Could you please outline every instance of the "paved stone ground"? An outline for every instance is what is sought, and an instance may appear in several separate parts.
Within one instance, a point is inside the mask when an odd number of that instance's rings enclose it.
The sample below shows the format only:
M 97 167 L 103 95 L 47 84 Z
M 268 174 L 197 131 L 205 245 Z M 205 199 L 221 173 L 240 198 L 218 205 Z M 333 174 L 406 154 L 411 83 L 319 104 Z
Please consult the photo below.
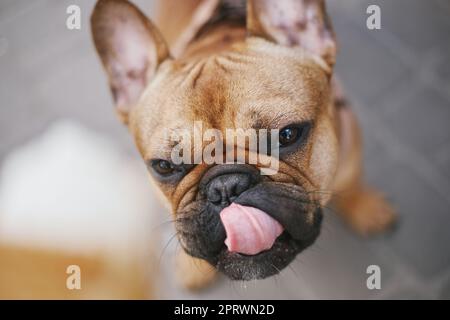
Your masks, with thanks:
M 367 181 L 384 190 L 395 205 L 401 217 L 401 224 L 395 233 L 366 241 L 356 237 L 331 212 L 326 216 L 323 232 L 317 243 L 303 254 L 281 275 L 264 281 L 245 283 L 222 280 L 209 289 L 194 295 L 177 289 L 172 278 L 171 260 L 177 245 L 171 245 L 161 260 L 167 289 L 160 294 L 165 298 L 234 298 L 238 299 L 259 298 L 397 298 L 404 299 L 427 298 L 450 298 L 450 63 L 450 2 L 442 0 L 329 0 L 329 7 L 340 43 L 340 51 L 337 69 L 364 128 Z M 136 154 L 125 129 L 115 120 L 105 80 L 91 45 L 87 21 L 94 1 L 80 0 L 63 1 L 47 0 L 0 0 L 0 161 L 10 150 L 43 131 L 52 120 L 69 117 L 113 138 L 124 151 Z M 83 11 L 82 31 L 68 31 L 65 27 L 65 8 L 70 4 L 79 4 Z M 370 31 L 365 27 L 366 9 L 369 4 L 379 4 L 382 10 L 382 30 Z M 366 287 L 366 267 L 372 264 L 380 265 L 382 273 L 382 290 L 369 291 Z M 151 13 L 151 1 L 141 0 L 137 3 Z

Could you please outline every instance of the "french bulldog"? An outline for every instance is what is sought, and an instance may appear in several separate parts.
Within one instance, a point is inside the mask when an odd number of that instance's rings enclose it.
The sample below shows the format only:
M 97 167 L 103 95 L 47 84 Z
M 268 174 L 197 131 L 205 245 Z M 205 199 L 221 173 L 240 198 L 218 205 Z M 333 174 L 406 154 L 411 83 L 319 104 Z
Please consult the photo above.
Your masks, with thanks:
M 128 127 L 156 185 L 170 205 L 178 238 L 183 249 L 178 258 L 179 278 L 187 288 L 199 288 L 210 282 L 218 270 L 234 280 L 262 279 L 279 273 L 303 250 L 314 243 L 320 232 L 324 208 L 331 204 L 358 234 L 367 235 L 382 231 L 395 221 L 394 211 L 379 192 L 367 186 L 362 177 L 361 137 L 357 122 L 333 75 L 336 53 L 336 40 L 323 0 L 164 0 L 159 3 L 157 28 L 137 7 L 125 0 L 99 0 L 91 17 L 93 40 L 107 74 L 118 116 Z M 166 133 L 181 129 L 192 130 L 194 122 L 201 121 L 204 130 L 212 128 L 224 133 L 226 129 L 277 129 L 278 169 L 274 174 L 262 175 L 259 163 L 174 163 L 171 156 L 174 145 Z

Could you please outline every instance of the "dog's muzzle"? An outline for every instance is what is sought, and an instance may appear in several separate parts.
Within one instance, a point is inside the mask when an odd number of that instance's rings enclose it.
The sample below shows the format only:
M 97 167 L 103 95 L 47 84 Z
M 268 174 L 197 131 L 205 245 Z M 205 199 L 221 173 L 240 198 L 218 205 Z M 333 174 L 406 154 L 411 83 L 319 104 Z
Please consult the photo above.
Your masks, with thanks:
M 291 262 L 299 252 L 314 242 L 319 233 L 322 217 L 320 207 L 316 206 L 310 201 L 308 193 L 301 187 L 296 185 L 271 181 L 267 176 L 261 176 L 259 170 L 252 166 L 244 164 L 229 164 L 225 165 L 217 165 L 209 169 L 203 176 L 200 182 L 196 199 L 189 204 L 179 210 L 176 226 L 182 246 L 189 254 L 206 260 L 233 279 L 247 280 L 259 278 L 264 278 L 277 273 Z M 220 215 L 224 208 L 228 207 L 232 203 L 243 207 L 259 209 L 282 226 L 283 233 L 274 239 L 272 247 L 263 251 L 257 250 L 253 256 L 230 251 L 225 244 L 227 237 Z

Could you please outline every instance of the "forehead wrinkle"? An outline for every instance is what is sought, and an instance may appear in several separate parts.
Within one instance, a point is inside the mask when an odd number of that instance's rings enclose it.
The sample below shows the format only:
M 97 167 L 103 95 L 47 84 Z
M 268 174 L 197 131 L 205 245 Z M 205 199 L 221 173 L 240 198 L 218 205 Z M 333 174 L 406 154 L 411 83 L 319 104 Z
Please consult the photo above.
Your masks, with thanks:
M 273 117 L 277 115 L 281 116 L 284 115 L 290 118 L 306 117 L 306 118 L 314 115 L 316 110 L 320 107 L 321 101 L 308 97 L 304 99 L 285 93 L 279 96 L 265 99 L 255 99 L 250 102 L 246 102 L 242 105 L 244 110 L 249 110 L 252 112 L 257 112 L 268 117 Z
M 286 126 L 292 123 L 299 122 L 306 119 L 300 119 L 297 113 L 292 111 L 290 112 L 279 111 L 275 112 L 259 112 L 258 117 L 252 126 L 253 129 L 281 129 Z
M 178 75 L 178 76 L 183 78 L 183 85 L 187 85 L 192 86 L 192 82 L 195 82 L 196 80 L 201 74 L 206 64 L 206 63 L 205 59 L 200 59 L 191 62 L 187 64 L 186 65 L 181 71 Z
M 191 74 L 189 80 L 184 84 L 190 87 L 190 90 L 186 90 L 185 99 L 187 104 L 186 107 L 191 110 L 189 121 L 202 121 L 205 126 L 220 129 L 227 111 L 227 104 L 229 101 L 228 89 L 229 83 L 228 71 L 217 67 L 216 60 L 213 58 L 204 61 L 202 66 L 197 68 Z

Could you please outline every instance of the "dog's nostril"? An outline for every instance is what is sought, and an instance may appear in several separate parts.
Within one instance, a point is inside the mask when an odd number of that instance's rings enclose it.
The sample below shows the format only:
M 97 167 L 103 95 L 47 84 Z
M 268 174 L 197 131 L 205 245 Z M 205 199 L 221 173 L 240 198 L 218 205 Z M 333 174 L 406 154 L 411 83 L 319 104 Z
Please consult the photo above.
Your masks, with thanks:
M 251 180 L 248 174 L 240 174 L 228 174 L 219 176 L 214 179 L 208 184 L 206 193 L 208 201 L 214 204 L 224 206 L 228 205 L 233 201 L 243 192 L 249 188 L 251 184 Z
M 219 204 L 220 203 L 222 198 L 220 193 L 216 190 L 212 190 L 212 191 L 207 193 L 207 197 L 209 201 L 215 204 Z

